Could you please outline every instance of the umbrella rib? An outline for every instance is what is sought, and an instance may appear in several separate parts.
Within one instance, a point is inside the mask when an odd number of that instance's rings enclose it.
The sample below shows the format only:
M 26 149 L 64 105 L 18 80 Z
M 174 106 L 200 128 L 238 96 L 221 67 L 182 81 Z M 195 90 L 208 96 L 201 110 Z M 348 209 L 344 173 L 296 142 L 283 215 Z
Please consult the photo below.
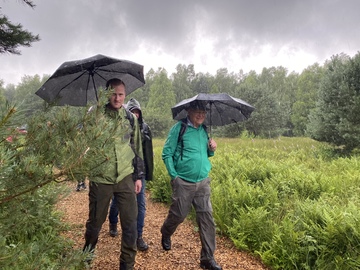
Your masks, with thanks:
M 100 69 L 100 67 L 95 70 L 94 69 L 94 73 L 95 73 L 101 78 L 105 80 L 107 79 L 101 75 L 100 74 L 100 73 L 96 71 L 98 70 L 102 72 L 111 72 L 115 74 L 129 74 L 129 73 L 121 71 L 114 70 L 110 69 L 106 69 L 102 67 Z M 131 75 L 139 81 L 142 82 L 142 80 L 141 80 L 135 76 Z
M 239 103 L 238 111 L 239 110 L 241 114 L 241 115 L 245 117 L 245 119 L 248 119 L 249 117 L 248 118 L 244 112 L 245 111 L 242 107 L 241 109 L 242 105 Z M 235 108 L 236 108 L 238 107 L 231 106 L 225 102 L 221 101 L 219 101 L 217 102 L 225 105 L 228 106 Z M 234 119 L 235 123 L 236 123 L 236 122 Z
M 101 68 L 96 68 L 96 70 L 94 70 L 94 73 L 98 76 L 105 81 L 106 81 L 106 78 L 103 76 L 98 72 L 96 71 Z M 101 70 L 104 71 L 108 71 L 106 70 Z
M 214 105 L 214 111 L 215 109 L 220 116 L 221 114 L 218 108 L 219 108 L 219 104 L 222 104 L 226 106 L 230 106 L 224 102 L 218 101 L 216 102 L 210 101 L 210 107 L 211 109 L 211 105 Z M 243 112 L 241 108 L 238 108 L 239 112 L 245 119 L 249 119 L 248 118 Z M 221 122 L 220 126 L 222 126 L 226 124 L 224 121 L 222 117 L 220 117 L 219 120 Z M 239 123 L 234 118 L 230 118 L 231 122 L 235 123 Z M 210 109 L 210 124 L 211 122 L 211 111 L 213 111 Z M 232 107 L 231 105 L 230 107 Z M 235 108 L 234 106 L 233 108 Z
M 60 92 L 74 82 L 78 79 L 84 75 L 82 74 L 84 74 L 88 71 L 85 71 L 82 73 L 67 84 L 65 86 L 61 87 L 59 91 L 57 92 L 56 96 L 59 96 Z

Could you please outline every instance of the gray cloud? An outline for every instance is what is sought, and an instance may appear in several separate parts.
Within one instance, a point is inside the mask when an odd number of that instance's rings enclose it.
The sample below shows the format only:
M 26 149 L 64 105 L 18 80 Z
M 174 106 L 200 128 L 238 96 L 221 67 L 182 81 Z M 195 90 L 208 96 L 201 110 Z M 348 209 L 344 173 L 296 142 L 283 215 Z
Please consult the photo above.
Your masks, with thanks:
M 177 64 L 195 64 L 195 70 L 206 72 L 208 70 L 198 70 L 195 61 L 197 57 L 193 53 L 199 38 L 211 40 L 214 54 L 224 65 L 217 68 L 232 66 L 235 72 L 241 69 L 248 70 L 247 66 L 240 63 L 251 63 L 252 58 L 260 55 L 267 45 L 275 61 L 280 52 L 286 48 L 290 60 L 302 51 L 313 56 L 315 60 L 321 62 L 333 55 L 343 52 L 351 55 L 356 53 L 360 44 L 360 38 L 357 28 L 360 22 L 360 17 L 357 13 L 360 8 L 360 2 L 356 0 L 291 0 L 206 0 L 185 0 L 179 1 L 157 0 L 109 0 L 105 1 L 89 0 L 34 0 L 36 7 L 32 9 L 24 5 L 19 1 L 10 1 L 0 0 L 1 12 L 9 17 L 11 21 L 20 23 L 31 32 L 40 35 L 41 41 L 33 44 L 32 48 L 22 48 L 22 56 L 0 55 L 1 70 L 0 77 L 7 83 L 18 82 L 23 75 L 50 74 L 64 61 L 84 58 L 100 53 L 119 58 L 130 59 L 141 47 L 151 54 L 162 53 L 177 59 Z M 144 61 L 146 68 L 168 67 L 166 62 L 146 63 L 146 59 L 136 59 L 140 63 Z M 218 63 L 205 52 L 199 57 L 206 63 Z M 270 64 L 257 59 L 260 68 Z M 239 58 L 235 58 L 230 52 L 235 52 Z

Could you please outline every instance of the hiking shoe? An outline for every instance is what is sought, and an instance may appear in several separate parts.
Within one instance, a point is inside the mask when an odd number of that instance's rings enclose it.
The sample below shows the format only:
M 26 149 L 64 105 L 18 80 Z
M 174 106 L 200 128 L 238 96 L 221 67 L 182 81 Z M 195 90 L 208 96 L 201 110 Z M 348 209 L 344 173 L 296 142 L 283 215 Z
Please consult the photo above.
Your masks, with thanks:
M 201 261 L 200 263 L 200 267 L 203 269 L 218 270 L 222 270 L 222 267 L 216 263 L 216 261 L 212 259 L 213 260 L 205 261 Z
M 109 233 L 111 237 L 116 237 L 118 234 L 117 228 L 117 224 L 109 224 Z
M 86 190 L 87 187 L 86 186 L 85 182 L 81 182 L 80 184 L 80 188 L 84 190 Z
M 91 269 L 91 265 L 95 256 L 94 254 L 94 250 L 90 250 L 89 252 L 89 247 L 84 248 L 84 250 L 83 251 L 85 256 L 83 260 L 83 265 L 85 268 L 86 269 Z
M 167 251 L 171 249 L 171 238 L 169 237 L 162 236 L 161 243 L 164 250 Z
M 146 251 L 148 249 L 148 245 L 147 244 L 143 239 L 142 237 L 138 237 L 137 240 L 137 249 L 140 251 Z
M 119 270 L 120 269 L 121 270 L 125 270 L 130 268 L 127 268 L 127 264 L 126 263 L 121 261 L 120 264 Z
M 85 182 L 81 182 L 77 184 L 76 191 L 85 190 L 86 190 L 86 187 Z
M 88 257 L 83 260 L 83 264 L 85 268 L 85 269 L 89 269 L 91 268 L 92 260 L 93 262 L 93 257 Z

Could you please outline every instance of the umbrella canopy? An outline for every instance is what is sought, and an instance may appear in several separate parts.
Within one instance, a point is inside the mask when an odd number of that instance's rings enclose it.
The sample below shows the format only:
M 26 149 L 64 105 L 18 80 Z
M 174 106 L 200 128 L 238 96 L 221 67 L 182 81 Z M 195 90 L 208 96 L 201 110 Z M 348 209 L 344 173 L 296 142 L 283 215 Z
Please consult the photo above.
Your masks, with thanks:
M 107 80 L 116 78 L 125 82 L 127 95 L 145 84 L 143 66 L 127 60 L 122 60 L 109 57 L 100 54 L 92 57 L 80 60 L 64 62 L 46 82 L 41 87 L 35 94 L 49 103 L 57 105 L 85 106 L 90 102 L 94 102 L 98 100 L 97 88 L 101 87 L 105 89 Z
M 199 94 L 191 98 L 183 100 L 170 109 L 172 110 L 173 119 L 179 120 L 187 116 L 187 110 L 193 102 L 201 102 L 205 107 L 207 112 L 207 116 L 204 125 L 210 125 L 221 126 L 225 125 L 244 121 L 248 119 L 255 108 L 251 105 L 241 99 L 235 98 L 225 93 L 208 94 L 206 93 L 199 93 Z

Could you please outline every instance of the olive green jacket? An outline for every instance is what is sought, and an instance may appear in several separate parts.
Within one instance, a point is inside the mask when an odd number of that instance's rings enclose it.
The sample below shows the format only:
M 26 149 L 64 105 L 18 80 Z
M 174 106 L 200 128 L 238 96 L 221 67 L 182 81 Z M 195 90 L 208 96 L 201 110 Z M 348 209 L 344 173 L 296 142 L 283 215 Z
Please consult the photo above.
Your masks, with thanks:
M 123 107 L 118 110 L 119 111 L 111 110 L 108 105 L 105 110 L 105 115 L 107 115 L 116 127 L 113 150 L 108 155 L 108 164 L 101 175 L 96 176 L 90 181 L 106 184 L 111 184 L 118 183 L 128 175 L 133 174 L 133 180 L 142 179 L 144 176 L 144 169 L 143 154 L 139 124 L 135 115 L 129 112 L 126 112 Z M 129 121 L 129 114 L 134 119 Z

